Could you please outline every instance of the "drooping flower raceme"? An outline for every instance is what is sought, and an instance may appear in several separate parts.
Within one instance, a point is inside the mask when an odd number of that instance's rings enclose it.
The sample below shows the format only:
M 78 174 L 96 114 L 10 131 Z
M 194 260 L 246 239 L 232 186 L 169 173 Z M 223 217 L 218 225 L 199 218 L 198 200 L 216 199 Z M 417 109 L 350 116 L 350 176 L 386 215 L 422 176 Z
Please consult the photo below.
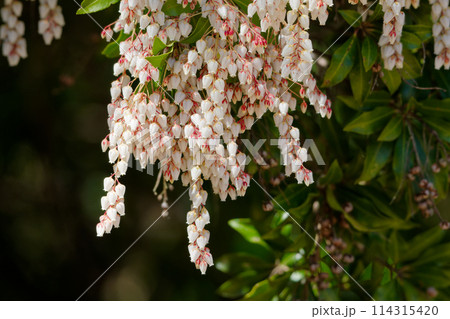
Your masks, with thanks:
M 420 4 L 420 0 L 405 0 L 405 9 L 410 9 L 411 5 L 414 9 L 417 9 L 418 8 Z
M 11 0 L 5 0 L 5 3 L 1 10 L 1 17 L 4 23 L 0 27 L 0 38 L 3 42 L 2 47 L 2 53 L 8 60 L 9 66 L 16 66 L 22 57 L 24 60 L 27 56 L 26 40 L 24 39 L 25 27 L 24 22 L 19 20 L 23 10 L 22 2 Z
M 381 49 L 381 56 L 384 61 L 384 66 L 386 70 L 391 70 L 395 67 L 399 69 L 403 68 L 402 44 L 400 41 L 403 27 L 405 20 L 405 15 L 403 11 L 401 11 L 405 6 L 405 0 L 380 0 L 384 14 L 383 21 L 383 30 L 378 43 Z
M 349 3 L 355 5 L 359 3 L 363 4 L 361 5 L 365 5 L 367 4 L 367 0 L 360 0 L 362 1 L 356 0 L 348 0 Z
M 448 0 L 430 0 L 430 4 L 432 5 L 431 15 L 432 15 L 433 26 L 432 30 L 434 39 L 435 40 L 434 44 L 435 64 L 435 68 L 440 69 L 443 65 L 445 70 L 449 70 L 450 66 L 450 9 Z
M 44 42 L 48 45 L 50 45 L 53 39 L 60 39 L 62 32 L 62 28 L 65 23 L 61 7 L 57 5 L 57 0 L 39 0 L 40 4 L 39 8 L 40 20 L 38 26 L 38 32 L 43 36 Z
M 119 225 L 119 219 L 124 213 L 123 198 L 124 188 L 118 178 L 126 173 L 131 155 L 138 160 L 142 168 L 159 161 L 162 179 L 169 184 L 180 178 L 184 186 L 189 186 L 189 194 L 192 204 L 187 216 L 190 259 L 203 274 L 214 262 L 207 246 L 210 236 L 205 227 L 211 220 L 205 205 L 208 194 L 203 188 L 204 180 L 210 180 L 213 192 L 223 200 L 244 195 L 250 183 L 250 175 L 245 172 L 246 155 L 238 149 L 238 138 L 267 112 L 271 113 L 280 134 L 279 147 L 286 163 L 286 175 L 294 174 L 299 183 L 309 184 L 313 182 L 312 172 L 302 165 L 307 159 L 306 149 L 300 147 L 299 130 L 292 125 L 293 119 L 289 112 L 299 108 L 306 112 L 306 101 L 299 107 L 294 94 L 307 99 L 322 116 L 331 116 L 331 103 L 319 89 L 311 73 L 313 48 L 308 33 L 310 16 L 324 23 L 328 14 L 325 7 L 332 2 L 290 0 L 290 11 L 286 13 L 287 1 L 272 2 L 256 1 L 249 6 L 249 16 L 245 15 L 235 6 L 221 0 L 199 2 L 203 23 L 207 24 L 206 33 L 199 36 L 191 35 L 194 13 L 182 13 L 177 16 L 168 16 L 162 10 L 164 1 L 123 0 L 120 4 L 120 17 L 112 26 L 108 26 L 101 34 L 109 41 L 113 32 L 122 31 L 130 36 L 120 44 L 120 58 L 114 66 L 114 73 L 118 78 L 111 84 L 111 102 L 108 107 L 110 133 L 102 142 L 103 151 L 107 151 L 114 170 L 113 176 L 105 178 L 104 188 L 107 193 L 101 201 L 104 212 L 97 227 L 97 234 L 101 236 Z M 268 42 L 260 32 L 272 29 L 280 40 Z M 248 18 L 257 12 L 262 24 L 256 26 Z M 289 80 L 297 82 L 301 92 L 291 92 Z M 164 65 L 151 57 L 165 55 Z M 184 1 L 180 5 L 187 6 L 190 2 Z
M 203 187 L 205 181 L 210 180 L 213 194 L 218 194 L 221 200 L 245 195 L 251 178 L 245 170 L 247 157 L 238 147 L 240 137 L 264 115 L 270 113 L 279 132 L 279 146 L 287 176 L 294 175 L 298 183 L 313 184 L 312 172 L 303 165 L 308 158 L 306 149 L 300 146 L 300 130 L 293 125 L 293 116 L 289 113 L 299 109 L 305 113 L 308 101 L 322 117 L 331 117 L 331 102 L 318 87 L 311 71 L 313 64 L 313 44 L 309 37 L 310 20 L 318 20 L 321 25 L 326 22 L 328 15 L 327 8 L 334 4 L 328 0 L 255 0 L 249 4 L 245 13 L 233 4 L 223 0 L 178 0 L 178 11 L 164 9 L 165 0 L 121 0 L 118 20 L 103 30 L 102 35 L 107 41 L 111 41 L 115 32 L 121 32 L 120 58 L 114 65 L 114 75 L 118 78 L 110 84 L 111 101 L 108 107 L 108 123 L 110 132 L 102 142 L 103 151 L 108 152 L 109 161 L 113 166 L 113 174 L 104 180 L 105 195 L 101 200 L 103 213 L 97 226 L 97 236 L 109 233 L 113 227 L 118 227 L 121 216 L 125 214 L 124 199 L 125 187 L 118 179 L 127 172 L 129 161 L 134 157 L 142 168 L 159 162 L 160 168 L 157 184 L 163 180 L 163 192 L 158 196 L 163 200 L 162 209 L 168 209 L 166 190 L 168 184 L 180 179 L 183 185 L 189 187 L 191 209 L 186 216 L 190 259 L 203 274 L 214 263 L 208 245 L 210 234 L 206 227 L 210 221 L 210 215 L 206 208 L 207 192 Z M 384 24 L 380 44 L 385 68 L 389 70 L 403 67 L 402 45 L 400 39 L 405 18 L 401 8 L 419 5 L 417 1 L 383 0 Z M 446 22 L 441 13 L 439 22 L 443 27 Z M 172 9 L 177 4 L 168 0 Z M 294 82 L 297 88 L 295 92 L 291 88 Z
M 7 59 L 10 66 L 17 66 L 21 58 L 24 59 L 27 57 L 27 44 L 24 37 L 25 33 L 25 26 L 24 22 L 19 20 L 23 10 L 23 0 L 5 0 L 4 5 L 1 10 L 1 17 L 4 23 L 0 27 L 0 39 L 2 43 L 2 53 Z M 65 23 L 61 7 L 57 5 L 57 0 L 40 0 L 39 11 L 40 19 L 38 25 L 38 31 L 43 37 L 44 41 L 47 45 L 51 44 L 53 39 L 60 39 L 62 32 L 62 28 Z

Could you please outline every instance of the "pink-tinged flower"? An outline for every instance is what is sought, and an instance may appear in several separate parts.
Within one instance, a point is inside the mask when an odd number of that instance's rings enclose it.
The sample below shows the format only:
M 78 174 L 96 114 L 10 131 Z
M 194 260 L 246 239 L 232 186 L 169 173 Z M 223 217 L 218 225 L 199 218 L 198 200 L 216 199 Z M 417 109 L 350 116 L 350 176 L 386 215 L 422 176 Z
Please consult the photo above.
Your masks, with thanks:
M 114 175 L 103 180 L 106 193 L 101 202 L 103 212 L 97 232 L 102 235 L 118 225 L 125 212 L 124 198 L 125 188 L 118 180 L 127 170 L 129 160 L 134 156 L 142 169 L 159 161 L 161 165 L 155 192 L 159 183 L 164 183 L 163 191 L 157 195 L 166 215 L 168 206 L 167 186 L 180 178 L 183 185 L 188 186 L 191 208 L 186 217 L 190 259 L 203 274 L 214 262 L 208 247 L 210 233 L 206 228 L 210 221 L 210 216 L 205 206 L 208 195 L 201 185 L 209 179 L 213 193 L 218 194 L 221 200 L 245 195 L 251 178 L 246 172 L 247 155 L 238 149 L 238 138 L 245 132 L 251 129 L 256 121 L 270 111 L 279 132 L 279 147 L 286 160 L 286 175 L 295 175 L 299 183 L 313 183 L 312 173 L 304 167 L 307 157 L 306 149 L 300 147 L 300 130 L 293 126 L 293 116 L 288 113 L 297 111 L 297 92 L 292 91 L 289 83 L 295 82 L 299 85 L 301 98 L 307 100 L 321 116 L 331 116 L 331 103 L 319 89 L 311 72 L 313 61 L 313 46 L 308 33 L 310 17 L 323 24 L 328 17 L 327 8 L 333 4 L 330 0 L 317 0 L 311 1 L 289 0 L 291 10 L 286 12 L 288 0 L 252 2 L 248 8 L 249 15 L 258 15 L 262 24 L 256 26 L 234 6 L 222 0 L 198 2 L 203 16 L 208 19 L 212 27 L 211 31 L 193 44 L 179 47 L 167 58 L 163 74 L 145 59 L 153 54 L 153 44 L 156 37 L 166 44 L 186 38 L 191 32 L 190 15 L 185 13 L 177 17 L 168 17 L 161 10 L 163 1 L 121 0 L 119 8 L 120 17 L 111 29 L 115 32 L 122 31 L 130 37 L 120 43 L 120 57 L 112 69 L 117 78 L 111 85 L 111 102 L 108 106 L 108 125 L 110 132 L 102 143 L 102 149 L 108 152 L 109 161 L 114 166 Z M 260 34 L 271 27 L 279 42 L 271 44 Z M 196 5 L 197 1 L 179 0 L 181 6 Z M 106 28 L 103 35 L 108 39 L 110 29 Z M 306 101 L 299 107 L 306 112 Z

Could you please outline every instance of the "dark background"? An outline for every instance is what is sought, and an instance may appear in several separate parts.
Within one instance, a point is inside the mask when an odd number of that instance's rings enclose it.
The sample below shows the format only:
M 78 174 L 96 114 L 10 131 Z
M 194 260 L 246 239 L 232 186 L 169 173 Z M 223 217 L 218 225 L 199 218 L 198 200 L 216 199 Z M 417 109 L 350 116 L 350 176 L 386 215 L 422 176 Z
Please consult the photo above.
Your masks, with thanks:
M 120 228 L 102 238 L 96 238 L 95 226 L 101 213 L 100 199 L 103 194 L 103 179 L 112 172 L 106 153 L 101 152 L 100 142 L 108 132 L 106 106 L 109 101 L 109 84 L 113 81 L 112 68 L 114 62 L 99 54 L 106 44 L 100 37 L 101 28 L 87 16 L 76 16 L 77 4 L 71 1 L 61 1 L 66 22 L 62 38 L 46 46 L 37 31 L 38 16 L 37 3 L 25 2 L 22 20 L 26 22 L 26 35 L 29 57 L 21 61 L 18 67 L 10 68 L 5 57 L 0 58 L 0 121 L 0 252 L 0 300 L 76 300 L 162 212 L 152 190 L 156 178 L 130 168 L 122 181 L 127 186 L 126 199 L 126 215 L 122 218 Z M 188 258 L 185 214 L 189 209 L 188 197 L 186 193 L 173 207 L 168 218 L 161 219 L 83 296 L 82 300 L 206 300 L 219 298 L 215 291 L 226 277 L 213 267 L 202 277 Z M 228 227 L 227 220 L 234 217 L 247 217 L 251 198 L 259 202 L 263 194 L 254 188 L 246 198 L 220 205 L 217 197 L 210 196 L 208 200 L 212 217 L 210 247 L 215 258 L 235 248 L 239 236 Z M 117 17 L 116 7 L 93 16 L 102 25 L 107 25 Z M 177 182 L 174 191 L 168 194 L 173 202 L 185 189 Z

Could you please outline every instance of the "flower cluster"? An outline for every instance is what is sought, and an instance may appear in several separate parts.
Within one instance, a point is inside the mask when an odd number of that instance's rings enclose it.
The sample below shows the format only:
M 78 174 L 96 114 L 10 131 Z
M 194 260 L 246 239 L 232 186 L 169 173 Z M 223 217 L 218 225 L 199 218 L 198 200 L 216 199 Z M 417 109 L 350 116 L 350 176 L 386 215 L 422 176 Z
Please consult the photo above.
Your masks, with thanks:
M 189 195 L 192 202 L 192 210 L 187 213 L 187 224 L 189 225 L 187 229 L 189 244 L 188 248 L 191 260 L 195 264 L 196 268 L 200 270 L 202 274 L 205 274 L 207 267 L 213 265 L 212 255 L 207 247 L 205 247 L 209 240 L 210 232 L 204 229 L 205 225 L 210 223 L 210 216 L 205 206 L 207 196 L 207 192 L 202 189 L 202 180 L 193 183 L 189 191 Z
M 4 6 L 1 10 L 1 16 L 4 23 L 0 28 L 0 38 L 3 42 L 2 49 L 3 56 L 7 58 L 10 66 L 16 66 L 22 57 L 24 60 L 27 56 L 26 40 L 23 38 L 25 31 L 25 26 L 24 22 L 19 20 L 23 9 L 22 1 L 6 0 Z
M 5 0 L 4 6 L 1 10 L 1 16 L 4 24 L 0 26 L 0 40 L 2 40 L 2 53 L 7 59 L 10 66 L 17 66 L 21 58 L 24 59 L 27 57 L 27 48 L 26 41 L 24 37 L 25 31 L 25 26 L 24 22 L 19 20 L 23 9 L 23 3 L 19 0 Z M 61 7 L 57 5 L 57 0 L 39 0 L 40 4 L 39 8 L 40 20 L 38 24 L 38 32 L 43 36 L 44 41 L 47 45 L 51 44 L 53 39 L 60 39 L 62 32 L 62 28 L 65 23 Z
M 435 62 L 435 68 L 440 69 L 443 65 L 446 70 L 449 70 L 450 66 L 450 13 L 449 0 L 429 0 L 432 7 L 431 15 L 432 15 L 433 26 L 432 30 L 435 41 L 434 46 L 434 54 L 436 55 Z
M 378 43 L 381 49 L 381 56 L 384 61 L 384 66 L 386 70 L 391 70 L 395 67 L 399 69 L 403 68 L 402 44 L 400 41 L 403 27 L 405 20 L 405 14 L 401 11 L 405 6 L 405 0 L 380 0 L 384 14 L 383 21 L 383 30 Z
M 290 11 L 286 12 L 287 1 L 256 1 L 249 5 L 248 16 L 234 6 L 222 0 L 204 0 L 200 2 L 201 18 L 196 12 L 171 15 L 163 10 L 163 1 L 122 0 L 120 4 L 120 17 L 114 24 L 105 28 L 101 35 L 110 41 L 114 32 L 122 31 L 130 37 L 120 43 L 120 58 L 114 66 L 114 74 L 118 77 L 111 85 L 111 102 L 108 106 L 108 124 L 111 132 L 102 142 L 103 151 L 107 151 L 114 170 L 113 175 L 104 180 L 107 195 L 102 198 L 103 214 L 97 227 L 98 237 L 109 231 L 123 213 L 123 197 L 117 195 L 118 178 L 126 173 L 128 162 L 133 155 L 142 168 L 160 161 L 160 176 L 164 183 L 171 183 L 179 179 L 188 187 L 192 204 L 187 216 L 190 259 L 203 274 L 214 262 L 207 246 L 209 233 L 204 227 L 211 220 L 206 206 L 207 193 L 202 187 L 204 180 L 210 180 L 213 192 L 223 200 L 245 195 L 251 177 L 245 170 L 247 156 L 238 149 L 239 137 L 267 112 L 271 113 L 280 134 L 279 147 L 283 155 L 287 175 L 294 174 L 299 183 L 309 184 L 313 182 L 312 172 L 302 165 L 307 159 L 306 149 L 300 146 L 300 131 L 292 125 L 293 117 L 288 113 L 297 109 L 306 110 L 306 99 L 322 117 L 331 115 L 331 102 L 319 89 L 311 73 L 313 48 L 308 32 L 310 18 L 325 22 L 327 15 L 326 6 L 332 6 L 332 2 L 290 0 Z M 207 24 L 206 33 L 198 36 L 192 34 L 194 20 Z M 270 28 L 279 41 L 269 41 L 260 34 Z M 261 18 L 260 26 L 254 25 L 249 17 L 256 13 Z M 178 1 L 182 7 L 195 7 L 195 2 Z M 166 59 L 162 65 L 155 62 L 154 57 Z M 299 91 L 293 92 L 291 83 L 298 83 Z M 297 106 L 297 97 L 304 101 Z M 168 208 L 165 200 L 162 208 Z
M 405 0 L 405 9 L 410 9 L 411 7 L 411 6 L 415 9 L 417 9 L 418 8 L 420 4 L 420 0 Z
M 102 197 L 101 202 L 102 209 L 106 211 L 106 215 L 102 216 L 100 219 L 100 223 L 97 224 L 97 234 L 102 235 L 105 233 L 110 233 L 111 229 L 114 227 L 118 228 L 120 223 L 120 216 L 123 216 L 125 212 L 124 200 L 124 196 L 126 188 L 123 184 L 118 183 L 117 181 L 110 177 L 104 179 L 104 189 L 107 193 L 107 196 Z
M 39 8 L 40 20 L 38 24 L 38 31 L 43 37 L 44 41 L 46 45 L 50 45 L 53 39 L 60 39 L 62 32 L 62 28 L 65 23 L 61 7 L 57 5 L 57 0 L 39 0 L 40 4 Z
M 348 2 L 353 5 L 357 5 L 355 4 L 361 3 L 363 5 L 367 5 L 367 0 L 360 0 L 362 1 L 356 0 L 349 0 Z
M 119 43 L 120 58 L 114 65 L 114 74 L 117 78 L 111 85 L 111 102 L 108 106 L 108 123 L 110 132 L 102 142 L 103 151 L 108 151 L 109 160 L 113 167 L 113 175 L 105 179 L 104 189 L 107 193 L 101 201 L 104 212 L 97 227 L 98 237 L 110 232 L 113 226 L 118 227 L 120 218 L 124 213 L 124 187 L 118 179 L 127 172 L 129 161 L 135 158 L 143 169 L 158 162 L 160 169 L 155 190 L 162 179 L 164 187 L 160 196 L 164 216 L 168 207 L 166 191 L 174 181 L 181 179 L 183 185 L 189 187 L 191 209 L 187 215 L 189 250 L 191 260 L 203 274 L 214 262 L 207 246 L 211 234 L 204 228 L 211 220 L 205 205 L 208 194 L 203 188 L 204 181 L 210 180 L 213 194 L 218 194 L 221 200 L 245 195 L 251 178 L 244 168 L 248 158 L 238 147 L 240 137 L 267 113 L 271 114 L 279 133 L 279 144 L 286 176 L 294 175 L 298 183 L 313 184 L 312 172 L 303 165 L 308 158 L 306 149 L 300 146 L 300 130 L 293 126 L 293 116 L 289 113 L 299 109 L 306 113 L 307 101 L 321 117 L 331 117 L 331 102 L 318 87 L 311 71 L 313 64 L 313 45 L 308 32 L 311 19 L 324 25 L 328 16 L 327 8 L 334 4 L 329 0 L 255 0 L 248 5 L 246 14 L 232 3 L 222 0 L 170 0 L 170 10 L 165 9 L 166 0 L 120 0 L 119 19 L 104 29 L 102 35 L 109 42 L 115 33 L 120 32 L 127 38 Z M 402 8 L 417 7 L 419 0 L 382 0 L 384 16 L 383 32 L 379 42 L 385 69 L 403 68 L 402 46 L 400 39 L 405 18 Z M 447 57 L 448 9 L 442 0 L 439 4 L 442 8 L 433 10 L 440 27 L 435 27 L 434 34 L 440 36 L 437 54 Z

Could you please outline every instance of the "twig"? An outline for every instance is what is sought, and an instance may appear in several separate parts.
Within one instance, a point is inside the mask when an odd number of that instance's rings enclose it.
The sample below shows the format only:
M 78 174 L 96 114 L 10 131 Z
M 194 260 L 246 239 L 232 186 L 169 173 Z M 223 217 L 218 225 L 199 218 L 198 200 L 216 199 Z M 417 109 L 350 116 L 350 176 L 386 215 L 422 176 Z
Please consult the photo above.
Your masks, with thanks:
M 422 87 L 412 84 L 406 80 L 404 78 L 403 81 L 404 82 L 411 87 L 420 90 L 440 90 L 444 92 L 448 91 L 447 90 L 443 88 L 437 87 Z

